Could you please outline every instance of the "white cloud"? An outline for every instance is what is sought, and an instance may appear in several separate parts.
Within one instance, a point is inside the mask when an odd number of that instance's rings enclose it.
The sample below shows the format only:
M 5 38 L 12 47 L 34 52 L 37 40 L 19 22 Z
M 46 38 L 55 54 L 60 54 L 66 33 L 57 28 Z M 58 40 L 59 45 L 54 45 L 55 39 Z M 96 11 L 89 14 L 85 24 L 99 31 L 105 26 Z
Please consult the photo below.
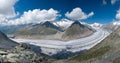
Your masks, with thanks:
M 14 7 L 15 3 L 19 0 L 0 0 L 0 20 L 4 20 L 3 19 L 15 17 L 17 14 L 15 11 Z
M 68 18 L 74 20 L 81 20 L 86 19 L 94 15 L 94 12 L 92 12 L 87 15 L 87 14 L 83 12 L 81 8 L 76 8 L 74 9 L 70 12 L 68 12 L 64 15 Z
M 114 4 L 118 1 L 120 0 L 111 0 L 111 4 Z
M 94 12 L 92 12 L 88 14 L 87 17 L 87 18 L 93 16 L 94 14 Z
M 120 19 L 120 8 L 117 12 L 116 17 L 116 19 Z
M 115 18 L 117 19 L 115 20 L 113 20 L 112 24 L 115 25 L 120 25 L 120 9 L 116 11 L 118 12 L 117 13 Z
M 7 22 L 5 22 L 7 26 L 7 24 L 9 24 L 13 25 L 24 24 L 34 23 L 38 23 L 48 21 L 53 21 L 59 16 L 60 16 L 58 13 L 58 11 L 51 8 L 52 9 L 47 10 L 43 9 L 43 10 L 38 9 L 30 10 L 26 12 L 24 12 L 24 13 L 21 17 L 14 20 L 11 20 Z
M 103 5 L 106 5 L 107 4 L 106 0 L 103 0 Z

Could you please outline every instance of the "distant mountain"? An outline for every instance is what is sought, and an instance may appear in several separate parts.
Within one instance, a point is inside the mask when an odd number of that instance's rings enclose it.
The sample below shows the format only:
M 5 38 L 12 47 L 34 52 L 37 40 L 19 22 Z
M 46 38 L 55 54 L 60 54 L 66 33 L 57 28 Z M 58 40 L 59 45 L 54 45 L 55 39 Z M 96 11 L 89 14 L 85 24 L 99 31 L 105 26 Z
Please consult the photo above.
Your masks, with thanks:
M 28 27 L 29 26 L 27 26 L 23 28 L 21 28 L 15 32 L 15 36 L 17 37 L 21 37 L 19 36 L 24 37 L 32 37 L 30 38 L 34 37 L 38 38 L 42 38 L 46 37 L 47 39 L 47 36 L 52 35 L 54 35 L 58 32 L 63 32 L 63 30 L 59 27 L 58 27 L 52 23 L 47 21 L 46 22 L 33 25 Z
M 0 30 L 6 34 L 11 34 L 15 33 L 18 29 L 25 27 L 29 27 L 35 24 L 31 23 L 29 24 L 25 24 L 21 25 L 23 24 L 19 25 L 12 25 L 4 26 L 0 26 Z
M 120 27 L 119 27 L 116 29 L 107 37 L 100 43 L 94 47 L 87 51 L 85 51 L 87 52 L 81 55 L 77 55 L 69 59 L 71 61 L 75 61 L 80 63 L 84 63 L 82 62 L 87 63 L 92 63 L 90 62 L 95 63 L 120 63 Z
M 120 25 L 117 25 L 112 22 L 112 23 L 107 24 L 102 26 L 101 28 L 102 28 L 110 32 L 112 32 L 117 29 Z
M 63 31 L 61 28 L 48 21 L 44 22 L 46 23 L 40 24 L 44 27 L 51 28 L 55 29 L 59 31 Z
M 90 24 L 90 26 L 95 27 L 102 27 L 103 25 L 104 24 L 96 23 L 92 23 L 94 24 Z
M 19 44 L 9 39 L 5 34 L 0 31 L 0 49 L 5 50 L 11 49 L 18 45 Z
M 62 37 L 64 39 L 76 39 L 74 38 L 79 39 L 77 38 L 85 37 L 93 33 L 94 31 L 90 26 L 84 25 L 79 22 L 80 21 L 75 21 L 74 24 L 73 22 L 71 26 L 67 28 Z
M 68 21 L 70 20 L 63 19 L 63 20 L 55 22 L 53 22 L 53 24 L 64 29 L 64 30 L 68 28 L 73 22 L 74 21 Z
M 111 23 L 114 25 L 119 25 L 120 27 L 120 21 L 115 21 Z
M 87 24 L 83 22 L 77 22 L 79 21 L 71 22 L 70 20 L 70 22 L 67 20 L 62 20 L 64 21 L 56 22 L 51 22 L 47 21 L 42 23 L 34 24 L 30 23 L 32 24 L 27 24 L 15 26 L 5 27 L 7 28 L 1 27 L 0 30 L 1 30 L 7 34 L 9 35 L 7 36 L 12 36 L 16 38 L 28 38 L 32 39 L 30 38 L 37 39 L 53 39 L 64 40 L 69 39 L 67 40 L 77 39 L 88 36 L 93 33 L 94 33 L 95 30 L 88 24 Z

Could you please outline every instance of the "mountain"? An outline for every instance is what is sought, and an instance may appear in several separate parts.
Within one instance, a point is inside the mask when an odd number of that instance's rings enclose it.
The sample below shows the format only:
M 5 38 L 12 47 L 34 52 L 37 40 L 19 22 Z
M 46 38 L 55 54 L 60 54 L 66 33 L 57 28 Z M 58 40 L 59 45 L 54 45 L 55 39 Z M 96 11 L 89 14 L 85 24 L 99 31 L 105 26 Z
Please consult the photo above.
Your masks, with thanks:
M 53 24 L 64 29 L 64 30 L 68 28 L 73 22 L 74 21 L 70 21 L 66 19 L 62 19 L 61 21 L 53 22 Z
M 9 39 L 5 34 L 0 31 L 0 49 L 5 50 L 11 49 L 18 45 L 19 44 Z
M 63 31 L 61 28 L 48 21 L 47 21 L 41 25 L 44 27 L 51 28 L 55 29 L 59 31 Z
M 18 29 L 15 33 L 15 35 L 18 39 L 18 37 L 21 38 L 39 38 L 37 39 L 42 38 L 40 39 L 44 38 L 47 39 L 48 36 L 48 39 L 53 37 L 50 36 L 52 36 L 59 32 L 63 32 L 63 30 L 59 27 L 58 27 L 52 23 L 47 21 L 46 22 L 37 24 L 31 26 L 27 26 L 23 28 Z
M 93 33 L 94 33 L 95 30 L 90 26 L 88 24 L 79 22 L 78 21 L 72 22 L 66 21 L 62 21 L 55 24 L 55 22 L 51 22 L 47 21 L 43 23 L 28 25 L 24 25 L 22 28 L 22 25 L 19 29 L 19 26 L 15 28 L 15 30 L 12 35 L 12 36 L 14 36 L 16 38 L 20 38 L 35 39 L 51 39 L 55 40 L 53 39 L 58 40 L 70 40 L 82 38 L 88 36 Z M 64 24 L 63 26 L 66 24 L 68 25 L 65 25 L 69 27 L 66 28 L 61 26 L 58 24 L 62 24 L 60 25 Z M 10 36 L 11 36 L 11 35 L 7 35 Z M 69 24 L 67 24 L 68 22 Z
M 102 26 L 101 28 L 102 28 L 110 32 L 112 32 L 118 28 L 120 26 L 113 23 L 115 22 L 113 22 Z
M 92 23 L 94 24 L 90 24 L 90 26 L 95 27 L 102 27 L 103 25 L 104 24 L 96 23 Z
M 28 23 L 30 24 L 24 24 L 16 25 L 12 25 L 0 26 L 0 30 L 6 34 L 8 35 L 11 34 L 15 33 L 18 29 L 28 26 L 29 27 L 35 24 L 31 23 Z
M 120 25 L 120 21 L 115 21 L 111 23 L 114 25 Z
M 119 27 L 115 30 L 107 37 L 100 43 L 94 47 L 87 51 L 86 52 L 86 53 L 79 55 L 77 55 L 71 58 L 68 59 L 71 61 L 73 61 L 83 63 L 120 63 L 120 27 Z
M 73 22 L 71 26 L 67 28 L 62 37 L 64 39 L 75 39 L 76 38 L 77 39 L 88 36 L 89 35 L 93 33 L 94 31 L 90 26 L 84 25 L 79 22 L 80 21 L 75 21 L 74 24 Z

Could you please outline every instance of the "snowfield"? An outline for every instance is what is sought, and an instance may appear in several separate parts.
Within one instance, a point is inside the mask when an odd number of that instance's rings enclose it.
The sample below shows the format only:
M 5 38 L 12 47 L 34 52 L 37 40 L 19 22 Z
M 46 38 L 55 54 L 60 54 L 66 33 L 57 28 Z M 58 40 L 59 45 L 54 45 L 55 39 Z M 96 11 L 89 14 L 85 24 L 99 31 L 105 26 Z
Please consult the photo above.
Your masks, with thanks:
M 19 43 L 27 43 L 35 45 L 40 46 L 41 49 L 43 53 L 48 54 L 46 55 L 51 55 L 55 54 L 60 51 L 64 50 L 69 51 L 74 53 L 75 52 L 82 51 L 83 50 L 87 50 L 91 48 L 102 41 L 105 37 L 107 37 L 110 33 L 105 30 L 98 28 L 96 28 L 96 32 L 92 35 L 85 38 L 78 39 L 64 42 L 65 41 L 53 40 L 35 40 L 31 39 L 33 40 L 29 39 L 11 39 Z

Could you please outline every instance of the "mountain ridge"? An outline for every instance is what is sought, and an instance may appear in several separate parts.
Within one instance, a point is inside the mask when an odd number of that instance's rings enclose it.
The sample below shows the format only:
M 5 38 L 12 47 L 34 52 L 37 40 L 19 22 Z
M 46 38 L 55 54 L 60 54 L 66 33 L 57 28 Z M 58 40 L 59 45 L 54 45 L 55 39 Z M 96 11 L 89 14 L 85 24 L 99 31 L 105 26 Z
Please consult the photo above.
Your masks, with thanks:
M 18 45 L 18 43 L 13 41 L 7 37 L 4 33 L 0 31 L 0 49 L 5 50 L 11 49 Z
M 76 39 L 88 36 L 94 32 L 91 28 L 90 30 L 90 27 L 87 26 L 82 24 L 78 21 L 74 21 L 76 22 L 72 23 L 70 27 L 68 27 L 62 37 L 63 37 L 64 40 L 64 38 L 69 40 L 70 39 Z
M 120 62 L 119 58 L 120 60 L 120 54 L 119 56 L 120 52 L 120 48 L 119 50 L 120 46 L 119 47 L 120 43 L 120 27 L 119 27 L 115 30 L 107 37 L 100 43 L 98 44 L 94 47 L 87 51 L 86 53 L 79 55 L 69 58 L 69 60 L 74 62 L 75 60 L 75 62 L 88 63 L 92 61 L 92 63 L 119 63 Z

